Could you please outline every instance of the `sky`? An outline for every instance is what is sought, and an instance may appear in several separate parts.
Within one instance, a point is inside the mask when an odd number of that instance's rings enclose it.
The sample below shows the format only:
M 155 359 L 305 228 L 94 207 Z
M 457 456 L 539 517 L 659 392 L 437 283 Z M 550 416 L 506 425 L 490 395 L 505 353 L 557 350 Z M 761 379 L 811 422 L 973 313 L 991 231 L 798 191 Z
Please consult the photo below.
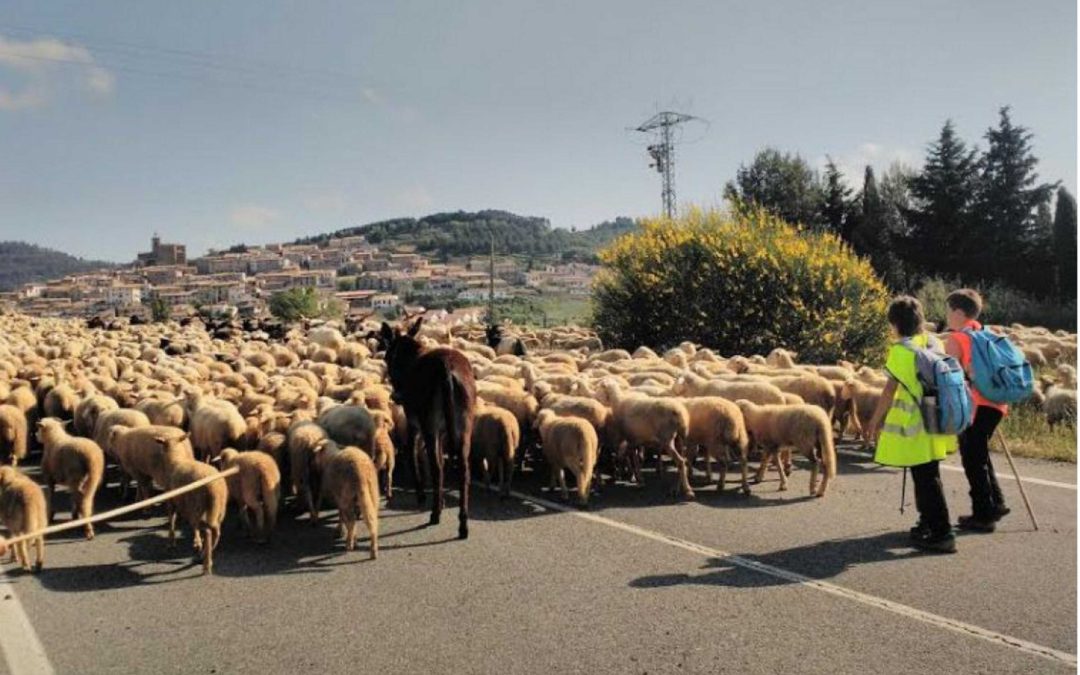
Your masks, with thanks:
M 393 217 L 490 208 L 549 218 L 556 227 L 585 227 L 618 216 L 652 216 L 660 210 L 660 181 L 645 152 L 649 138 L 631 130 L 660 110 L 674 109 L 708 120 L 687 125 L 675 152 L 676 192 L 679 204 L 719 205 L 723 184 L 763 146 L 796 152 L 818 167 L 830 156 L 857 182 L 867 163 L 881 171 L 897 160 L 916 167 L 948 117 L 967 141 L 981 145 L 1001 106 L 1012 105 L 1013 120 L 1031 129 L 1041 177 L 1077 191 L 1077 8 L 1075 0 L 996 0 L 661 2 L 653 0 L 353 1 L 191 3 L 155 0 L 75 1 L 5 0 L 0 6 L 0 240 L 18 239 L 93 258 L 126 262 L 148 247 L 151 234 L 188 245 L 190 257 L 213 247 L 280 241 Z

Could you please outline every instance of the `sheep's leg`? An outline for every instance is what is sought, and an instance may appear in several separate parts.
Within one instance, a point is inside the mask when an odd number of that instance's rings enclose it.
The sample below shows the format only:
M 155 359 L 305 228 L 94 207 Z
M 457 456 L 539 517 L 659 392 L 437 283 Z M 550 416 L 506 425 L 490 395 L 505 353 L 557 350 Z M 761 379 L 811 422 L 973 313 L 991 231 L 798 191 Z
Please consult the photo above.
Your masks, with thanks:
M 490 492 L 491 490 L 491 473 L 488 458 L 485 457 L 481 459 L 482 466 L 484 475 L 485 486 L 487 491 Z
M 51 478 L 47 478 L 45 492 L 47 511 L 47 523 L 52 525 L 55 515 L 53 507 L 53 502 L 55 494 L 55 483 Z
M 258 503 L 249 509 L 253 512 L 255 521 L 254 530 L 254 537 L 257 542 L 265 542 L 267 538 L 266 529 L 265 509 L 263 504 Z
M 303 490 L 304 496 L 310 517 L 311 526 L 317 526 L 319 519 L 319 510 L 317 507 L 314 497 L 313 490 L 310 484 L 310 477 L 308 481 L 304 483 Z
M 205 526 L 205 543 L 202 554 L 202 571 L 204 575 L 212 573 L 213 564 L 212 557 L 213 550 L 216 544 L 214 530 L 210 526 Z M 197 526 L 195 537 L 199 537 L 198 532 L 199 528 Z
M 563 468 L 559 468 L 557 472 L 558 481 L 563 501 L 568 502 L 569 500 L 568 491 L 565 479 L 564 470 Z
M 705 473 L 707 484 L 711 484 L 712 480 L 712 470 L 713 454 L 707 446 L 705 449 L 704 455 Z
M 726 476 L 729 458 L 729 452 L 727 448 L 723 448 L 724 456 L 716 458 L 718 463 L 718 474 L 717 491 L 722 492 L 726 486 Z
M 392 455 L 387 461 L 386 468 L 385 493 L 387 503 L 388 505 L 392 497 L 393 488 L 392 487 L 392 480 L 394 469 L 394 460 Z
M 43 567 L 45 559 L 45 554 L 44 550 L 45 546 L 44 537 L 39 536 L 34 540 L 36 561 L 35 564 L 35 571 L 40 571 Z
M 364 520 L 370 536 L 370 554 L 369 559 L 376 560 L 378 553 L 378 513 L 377 500 L 373 497 L 366 500 L 364 508 L 361 509 L 361 515 Z
M 684 498 L 692 500 L 695 496 L 694 492 L 689 483 L 688 469 L 686 460 L 683 454 L 685 447 L 682 453 L 676 445 L 675 439 L 671 439 L 667 448 L 667 453 L 675 464 L 677 469 L 677 478 Z
M 29 559 L 29 553 L 27 541 L 23 540 L 17 544 L 19 561 L 23 570 L 27 571 L 31 570 Z
M 783 463 L 781 458 L 782 456 L 782 451 L 776 450 L 771 453 L 772 461 L 775 461 L 776 467 L 779 474 L 780 484 L 778 491 L 786 491 L 788 487 L 787 473 L 785 472 Z
M 93 515 L 93 494 L 79 494 L 79 498 L 78 517 L 88 517 Z M 85 535 L 88 540 L 92 540 L 95 535 L 94 529 L 92 523 L 87 523 L 85 527 Z
M 769 450 L 762 448 L 761 451 L 761 456 L 759 466 L 754 478 L 754 483 L 759 483 L 763 482 L 768 466 L 771 455 Z
M 168 544 L 169 548 L 175 548 L 176 542 L 176 523 L 177 515 L 175 506 L 170 504 L 166 506 L 168 513 L 168 525 L 169 533 Z
M 250 537 L 254 536 L 255 534 L 249 514 L 249 508 L 244 504 L 239 504 L 238 513 L 245 533 Z
M 815 495 L 817 486 L 820 463 L 816 458 L 812 459 L 809 489 L 809 495 Z

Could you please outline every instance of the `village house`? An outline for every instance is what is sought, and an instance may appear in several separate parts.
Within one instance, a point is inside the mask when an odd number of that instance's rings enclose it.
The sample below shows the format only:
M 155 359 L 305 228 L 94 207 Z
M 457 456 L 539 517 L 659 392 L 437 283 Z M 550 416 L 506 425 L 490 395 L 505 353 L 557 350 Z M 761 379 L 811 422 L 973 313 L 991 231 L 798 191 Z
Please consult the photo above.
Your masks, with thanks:
M 186 265 L 186 246 L 182 244 L 168 243 L 163 243 L 159 235 L 155 233 L 151 240 L 151 251 L 138 254 L 136 264 L 144 266 L 165 265 Z

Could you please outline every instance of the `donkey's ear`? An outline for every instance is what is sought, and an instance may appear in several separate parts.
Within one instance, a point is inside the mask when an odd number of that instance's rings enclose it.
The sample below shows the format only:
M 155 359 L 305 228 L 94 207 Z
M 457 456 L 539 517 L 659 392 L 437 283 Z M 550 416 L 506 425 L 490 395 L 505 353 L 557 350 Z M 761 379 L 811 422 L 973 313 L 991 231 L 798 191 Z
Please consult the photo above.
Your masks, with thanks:
M 423 316 L 421 316 L 413 325 L 408 332 L 408 337 L 415 337 L 419 331 L 420 328 L 423 321 Z
M 380 335 L 384 341 L 388 344 L 395 338 L 395 332 L 393 328 L 386 322 L 382 322 L 380 330 Z

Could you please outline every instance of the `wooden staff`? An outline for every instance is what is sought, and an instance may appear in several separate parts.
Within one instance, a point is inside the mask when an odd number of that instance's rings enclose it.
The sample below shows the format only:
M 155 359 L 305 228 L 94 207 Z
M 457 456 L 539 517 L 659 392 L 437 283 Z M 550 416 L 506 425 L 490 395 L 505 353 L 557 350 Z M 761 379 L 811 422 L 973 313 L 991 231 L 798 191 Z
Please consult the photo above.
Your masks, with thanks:
M 1025 506 L 1033 525 L 1034 530 L 1038 531 L 1039 525 L 1027 495 L 1020 476 L 1015 465 L 1012 457 L 1000 428 L 997 428 L 996 433 L 1011 469 L 1013 473 L 1021 495 L 1022 500 Z
M 25 540 L 29 540 L 42 536 L 46 536 L 72 529 L 82 527 L 87 524 L 105 521 L 155 505 L 200 488 L 215 481 L 229 477 L 238 473 L 240 468 L 234 466 L 225 470 L 142 501 L 90 516 L 50 526 L 44 529 L 12 537 L 6 540 L 9 546 Z

